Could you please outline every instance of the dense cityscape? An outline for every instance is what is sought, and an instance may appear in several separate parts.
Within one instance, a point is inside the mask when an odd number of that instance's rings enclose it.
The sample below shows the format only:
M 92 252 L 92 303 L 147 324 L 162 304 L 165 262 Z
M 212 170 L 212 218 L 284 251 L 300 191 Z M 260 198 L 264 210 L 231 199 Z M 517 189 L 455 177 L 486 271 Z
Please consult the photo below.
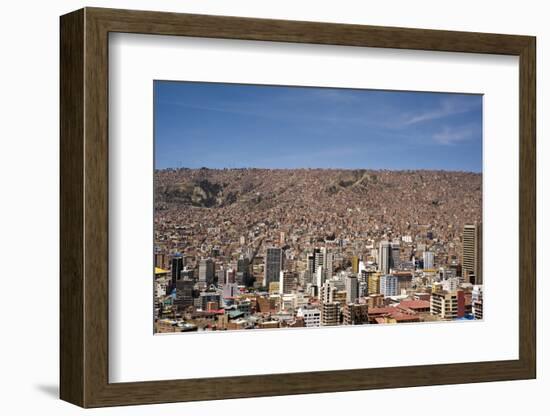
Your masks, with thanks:
M 170 169 L 155 170 L 154 291 L 154 332 L 160 333 L 281 328 L 307 328 L 347 325 L 409 323 L 483 319 L 483 298 L 481 201 L 482 175 L 478 173 L 432 170 L 279 169 Z

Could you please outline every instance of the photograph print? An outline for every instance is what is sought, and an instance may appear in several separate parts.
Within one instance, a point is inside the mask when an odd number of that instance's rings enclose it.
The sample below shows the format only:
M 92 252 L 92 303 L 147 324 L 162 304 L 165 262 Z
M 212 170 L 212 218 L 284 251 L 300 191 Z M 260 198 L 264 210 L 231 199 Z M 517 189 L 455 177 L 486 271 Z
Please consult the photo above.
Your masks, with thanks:
M 154 81 L 154 266 L 153 275 L 154 333 L 167 333 L 294 328 L 315 328 L 362 325 L 469 322 L 483 319 L 482 230 L 482 125 L 483 95 L 472 94 L 172 81 Z

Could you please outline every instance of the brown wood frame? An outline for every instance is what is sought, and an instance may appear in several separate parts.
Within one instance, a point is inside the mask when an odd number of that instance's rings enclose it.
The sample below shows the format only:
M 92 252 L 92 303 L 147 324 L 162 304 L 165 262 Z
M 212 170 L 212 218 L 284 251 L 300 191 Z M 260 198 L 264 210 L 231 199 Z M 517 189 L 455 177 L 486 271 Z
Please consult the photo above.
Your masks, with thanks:
M 60 395 L 63 400 L 85 407 L 91 407 L 313 393 L 385 388 L 526 379 L 536 378 L 536 269 L 536 171 L 535 167 L 536 89 L 536 38 L 528 36 L 459 32 L 293 21 L 91 8 L 85 8 L 60 17 L 60 59 L 61 71 L 60 110 L 61 149 L 60 286 Z M 357 46 L 511 55 L 519 56 L 520 74 L 520 139 L 518 145 L 520 157 L 520 194 L 519 335 L 519 360 L 281 374 L 109 384 L 108 372 L 108 32 L 117 32 Z

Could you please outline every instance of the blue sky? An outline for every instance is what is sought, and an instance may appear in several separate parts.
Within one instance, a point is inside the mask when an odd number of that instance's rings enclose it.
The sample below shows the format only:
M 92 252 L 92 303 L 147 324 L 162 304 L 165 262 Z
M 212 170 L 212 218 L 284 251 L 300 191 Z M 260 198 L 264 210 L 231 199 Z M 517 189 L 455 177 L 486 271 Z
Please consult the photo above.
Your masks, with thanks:
M 482 172 L 482 95 L 476 95 L 325 88 L 290 87 L 213 83 L 154 81 L 155 126 L 155 167 L 159 169 L 171 167 L 207 168 L 325 168 L 366 169 L 437 169 Z

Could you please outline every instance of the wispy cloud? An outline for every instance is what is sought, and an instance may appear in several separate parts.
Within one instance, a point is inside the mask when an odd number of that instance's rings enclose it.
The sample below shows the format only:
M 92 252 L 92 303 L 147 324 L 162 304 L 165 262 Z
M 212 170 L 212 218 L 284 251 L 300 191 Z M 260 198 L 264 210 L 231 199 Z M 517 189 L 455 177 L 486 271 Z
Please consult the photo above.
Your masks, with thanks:
M 347 90 L 334 89 L 330 88 L 323 88 L 319 89 L 312 89 L 309 95 L 311 99 L 316 100 L 322 100 L 325 102 L 336 104 L 352 104 L 360 102 L 360 98 L 356 96 L 354 92 Z
M 456 128 L 452 128 L 445 126 L 442 130 L 432 135 L 432 137 L 435 142 L 442 145 L 454 145 L 461 142 L 474 139 L 477 131 L 471 126 L 462 127 Z
M 470 100 L 466 100 L 458 98 L 447 98 L 440 101 L 440 105 L 438 107 L 411 114 L 407 114 L 404 118 L 402 125 L 407 126 L 415 124 L 444 118 L 465 113 L 478 108 L 478 104 Z

